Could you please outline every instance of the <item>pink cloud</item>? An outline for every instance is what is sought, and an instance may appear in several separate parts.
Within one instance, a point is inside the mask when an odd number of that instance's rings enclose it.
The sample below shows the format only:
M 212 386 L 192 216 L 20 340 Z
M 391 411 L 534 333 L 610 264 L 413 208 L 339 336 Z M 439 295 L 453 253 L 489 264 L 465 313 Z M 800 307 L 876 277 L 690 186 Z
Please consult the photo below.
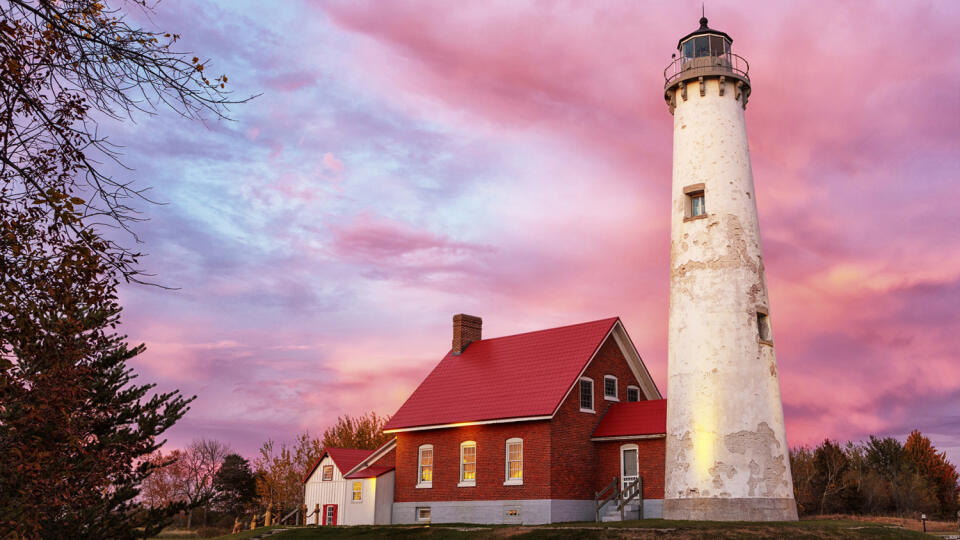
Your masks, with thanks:
M 331 152 L 324 153 L 323 162 L 325 167 L 330 170 L 336 173 L 341 173 L 344 169 L 343 163 Z

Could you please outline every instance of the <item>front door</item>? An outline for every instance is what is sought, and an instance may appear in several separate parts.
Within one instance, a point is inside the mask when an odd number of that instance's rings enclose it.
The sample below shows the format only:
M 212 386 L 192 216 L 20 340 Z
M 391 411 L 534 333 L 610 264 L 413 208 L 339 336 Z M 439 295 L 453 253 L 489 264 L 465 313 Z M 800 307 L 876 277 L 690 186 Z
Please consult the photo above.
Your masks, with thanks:
M 638 478 L 638 449 L 636 445 L 623 445 L 621 448 L 621 490 Z
M 329 504 L 323 506 L 323 525 L 337 525 L 337 505 L 333 504 Z

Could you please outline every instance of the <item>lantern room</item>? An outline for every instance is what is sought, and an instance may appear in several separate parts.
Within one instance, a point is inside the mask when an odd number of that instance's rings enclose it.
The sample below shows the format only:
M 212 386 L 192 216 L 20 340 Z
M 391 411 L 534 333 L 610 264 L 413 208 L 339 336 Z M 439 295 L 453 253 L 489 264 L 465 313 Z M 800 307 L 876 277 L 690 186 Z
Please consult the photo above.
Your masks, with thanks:
M 706 17 L 701 17 L 699 28 L 678 40 L 677 49 L 679 54 L 674 53 L 672 63 L 664 70 L 665 84 L 665 94 L 668 104 L 672 104 L 672 97 L 679 88 L 685 94 L 686 84 L 692 80 L 702 82 L 705 77 L 720 77 L 722 81 L 726 81 L 735 84 L 737 89 L 736 96 L 739 100 L 742 95 L 744 106 L 750 91 L 749 68 L 746 60 L 731 52 L 732 38 L 724 32 L 710 28 Z
M 683 59 L 688 59 L 707 57 L 721 57 L 729 54 L 732 40 L 726 33 L 711 29 L 707 26 L 708 21 L 704 16 L 700 21 L 700 28 L 681 39 L 677 45 Z

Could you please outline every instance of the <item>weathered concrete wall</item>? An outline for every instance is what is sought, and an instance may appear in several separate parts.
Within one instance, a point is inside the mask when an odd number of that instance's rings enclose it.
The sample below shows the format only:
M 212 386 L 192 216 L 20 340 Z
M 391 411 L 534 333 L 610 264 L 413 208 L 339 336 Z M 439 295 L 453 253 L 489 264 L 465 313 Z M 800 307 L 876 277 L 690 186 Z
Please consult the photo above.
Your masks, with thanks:
M 733 82 L 727 81 L 721 96 L 718 78 L 706 79 L 703 97 L 696 79 L 686 86 L 686 99 L 675 94 L 671 240 L 671 272 L 668 371 L 668 396 L 664 517 L 678 519 L 796 519 L 772 330 L 767 341 L 759 340 L 757 311 L 770 313 L 765 281 L 755 197 L 743 107 Z M 683 188 L 703 183 L 706 216 L 687 219 L 687 197 Z

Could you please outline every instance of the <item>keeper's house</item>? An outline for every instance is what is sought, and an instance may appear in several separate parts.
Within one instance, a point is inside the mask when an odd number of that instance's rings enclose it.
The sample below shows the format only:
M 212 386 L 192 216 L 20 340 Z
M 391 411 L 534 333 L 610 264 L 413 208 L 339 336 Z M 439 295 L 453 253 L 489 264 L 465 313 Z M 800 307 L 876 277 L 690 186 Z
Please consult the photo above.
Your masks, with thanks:
M 357 525 L 390 524 L 393 498 L 394 478 L 395 440 L 391 440 L 375 451 L 337 448 L 326 449 L 304 478 L 304 502 L 311 516 L 306 522 L 324 525 Z M 312 514 L 319 509 L 318 517 Z
M 453 329 L 453 347 L 385 426 L 385 431 L 396 435 L 392 523 L 435 522 L 513 523 L 533 524 L 595 519 L 594 495 L 610 483 L 627 484 L 642 478 L 642 517 L 658 517 L 662 515 L 666 402 L 662 398 L 619 318 L 614 318 L 493 339 L 482 339 L 480 318 L 456 314 Z M 640 506 L 627 513 L 629 518 L 639 517 Z

